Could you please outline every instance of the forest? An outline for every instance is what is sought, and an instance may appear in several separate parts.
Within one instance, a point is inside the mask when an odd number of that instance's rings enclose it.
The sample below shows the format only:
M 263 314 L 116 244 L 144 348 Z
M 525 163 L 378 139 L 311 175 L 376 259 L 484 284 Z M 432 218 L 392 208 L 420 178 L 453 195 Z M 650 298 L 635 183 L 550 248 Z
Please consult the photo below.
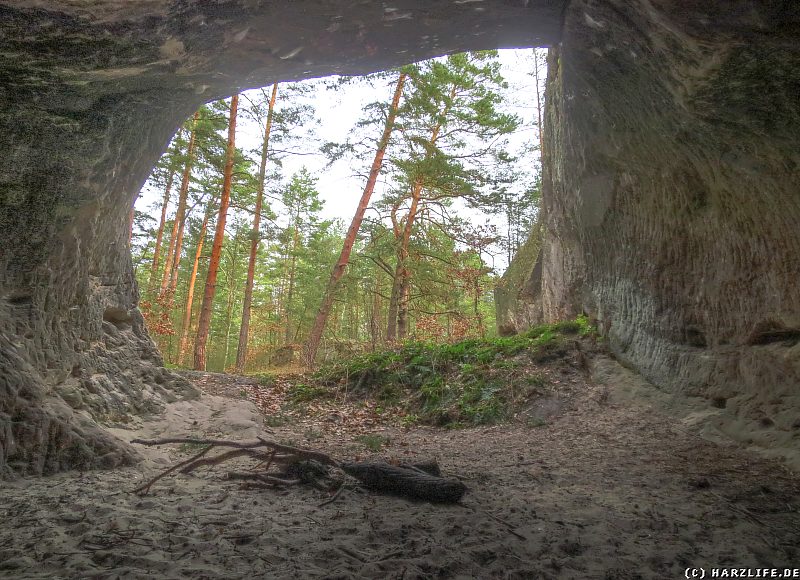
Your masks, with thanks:
M 169 366 L 250 374 L 274 367 L 306 366 L 407 341 L 444 343 L 496 334 L 493 288 L 522 242 L 539 232 L 541 121 L 544 95 L 545 53 L 532 50 L 460 53 L 358 78 L 337 77 L 277 84 L 206 104 L 180 127 L 147 180 L 131 213 L 131 248 L 145 322 Z

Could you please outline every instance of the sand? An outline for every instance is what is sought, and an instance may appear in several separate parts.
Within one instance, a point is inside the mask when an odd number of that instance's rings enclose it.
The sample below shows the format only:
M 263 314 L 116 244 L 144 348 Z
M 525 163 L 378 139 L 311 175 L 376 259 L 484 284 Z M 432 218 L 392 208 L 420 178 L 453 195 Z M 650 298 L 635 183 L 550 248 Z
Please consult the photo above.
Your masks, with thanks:
M 800 480 L 784 464 L 720 439 L 710 441 L 699 428 L 677 419 L 653 399 L 632 396 L 620 373 L 604 373 L 606 385 L 593 380 L 574 385 L 560 402 L 543 401 L 543 419 L 494 427 L 452 430 L 374 426 L 390 443 L 375 455 L 405 459 L 437 458 L 445 474 L 460 477 L 470 489 L 462 505 L 430 505 L 353 489 L 321 508 L 329 494 L 300 486 L 282 490 L 247 490 L 223 478 L 225 467 L 162 479 L 142 498 L 129 491 L 193 449 L 144 449 L 147 459 L 137 467 L 3 483 L 0 500 L 0 578 L 316 578 L 682 578 L 687 566 L 800 567 Z M 341 459 L 371 454 L 333 420 L 329 427 L 299 423 L 267 428 L 255 407 L 243 399 L 206 395 L 198 401 L 174 403 L 160 420 L 142 423 L 137 429 L 115 431 L 122 438 L 198 435 L 250 439 L 257 435 L 325 450 Z M 232 379 L 231 396 L 243 387 Z M 201 389 L 208 381 L 195 377 Z

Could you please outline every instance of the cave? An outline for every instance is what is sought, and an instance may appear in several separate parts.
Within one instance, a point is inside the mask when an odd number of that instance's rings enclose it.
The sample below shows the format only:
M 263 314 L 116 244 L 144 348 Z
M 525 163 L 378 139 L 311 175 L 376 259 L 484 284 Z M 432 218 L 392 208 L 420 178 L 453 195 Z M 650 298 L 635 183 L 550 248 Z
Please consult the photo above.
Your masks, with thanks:
M 784 1 L 680 2 L 673 0 L 559 0 L 346 2 L 338 0 L 303 0 L 282 3 L 253 0 L 52 1 L 0 2 L 0 141 L 4 154 L 0 163 L 0 480 L 129 465 L 141 460 L 138 451 L 111 433 L 159 413 L 169 404 L 200 397 L 190 380 L 165 368 L 140 314 L 128 243 L 128 221 L 134 198 L 180 123 L 205 102 L 271 83 L 336 74 L 360 74 L 457 51 L 512 47 L 550 47 L 544 132 L 543 238 L 530 241 L 508 272 L 498 320 L 502 333 L 521 332 L 535 324 L 584 316 L 596 325 L 623 372 L 638 375 L 670 402 L 692 399 L 708 409 L 693 414 L 693 425 L 800 469 L 800 43 L 800 5 Z M 582 545 L 566 542 L 560 549 L 577 556 Z M 693 489 L 707 488 L 708 479 L 691 479 Z
M 124 234 L 132 199 L 178 124 L 203 102 L 266 83 L 338 73 L 355 74 L 458 50 L 498 47 L 551 46 L 545 137 L 545 235 L 539 255 L 520 256 L 519 275 L 503 314 L 510 329 L 585 313 L 596 321 L 617 357 L 663 390 L 725 403 L 738 422 L 775 424 L 763 445 L 796 447 L 796 420 L 800 399 L 800 209 L 797 137 L 800 126 L 800 52 L 797 47 L 800 10 L 783 2 L 717 4 L 522 1 L 498 5 L 480 2 L 400 2 L 393 6 L 364 3 L 154 2 L 133 6 L 101 1 L 88 4 L 22 2 L 0 7 L 4 40 L 1 126 L 4 154 L 0 176 L 0 464 L 3 474 L 45 474 L 76 467 L 115 465 L 134 460 L 136 454 L 107 435 L 100 425 L 124 423 L 128 415 L 155 412 L 172 398 L 194 396 L 190 383 L 166 371 L 142 323 Z
M 134 451 L 108 434 L 103 426 L 125 424 L 131 415 L 155 413 L 168 401 L 197 395 L 189 382 L 165 370 L 139 314 L 125 231 L 133 198 L 179 123 L 203 102 L 267 83 L 336 73 L 357 74 L 457 50 L 533 46 L 551 46 L 545 128 L 544 238 L 539 252 L 520 256 L 503 325 L 517 331 L 535 323 L 586 314 L 597 324 L 618 359 L 666 392 L 705 399 L 714 407 L 722 405 L 752 441 L 769 448 L 796 450 L 800 383 L 800 180 L 798 140 L 800 129 L 800 51 L 797 47 L 800 9 L 782 2 L 717 4 L 659 2 L 519 1 L 496 4 L 474 2 L 382 3 L 305 2 L 280 5 L 256 2 L 154 2 L 136 5 L 21 2 L 0 7 L 4 42 L 0 121 L 4 154 L 0 176 L 0 465 L 3 475 L 51 474 L 65 469 L 120 465 L 137 459 Z

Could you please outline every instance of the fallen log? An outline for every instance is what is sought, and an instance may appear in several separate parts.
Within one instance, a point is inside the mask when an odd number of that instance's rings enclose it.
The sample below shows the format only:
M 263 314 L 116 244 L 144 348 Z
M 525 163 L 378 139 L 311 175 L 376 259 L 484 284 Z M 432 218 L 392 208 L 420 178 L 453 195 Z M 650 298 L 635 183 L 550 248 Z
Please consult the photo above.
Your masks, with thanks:
M 460 501 L 467 489 L 465 485 L 457 480 L 434 476 L 417 469 L 411 469 L 380 462 L 341 462 L 339 466 L 345 473 L 357 479 L 366 487 L 375 491 L 384 492 L 408 498 L 443 503 L 455 503 Z
M 135 493 L 147 494 L 154 483 L 167 475 L 179 470 L 186 475 L 200 467 L 217 466 L 233 458 L 244 457 L 260 460 L 259 466 L 266 464 L 266 468 L 255 473 L 230 472 L 227 478 L 250 481 L 253 485 L 266 486 L 284 486 L 304 483 L 328 491 L 338 482 L 341 490 L 341 483 L 329 475 L 329 468 L 337 468 L 361 482 L 366 488 L 407 498 L 444 503 L 455 503 L 460 501 L 467 489 L 460 481 L 441 477 L 438 464 L 433 460 L 412 464 L 393 465 L 383 462 L 341 462 L 320 451 L 299 448 L 271 441 L 258 437 L 256 441 L 244 442 L 210 439 L 182 438 L 169 438 L 153 440 L 136 439 L 131 442 L 151 446 L 173 443 L 207 445 L 200 453 L 171 467 L 135 489 Z M 233 448 L 213 457 L 203 457 L 214 447 Z M 266 473 L 273 464 L 282 466 L 282 472 L 274 474 Z

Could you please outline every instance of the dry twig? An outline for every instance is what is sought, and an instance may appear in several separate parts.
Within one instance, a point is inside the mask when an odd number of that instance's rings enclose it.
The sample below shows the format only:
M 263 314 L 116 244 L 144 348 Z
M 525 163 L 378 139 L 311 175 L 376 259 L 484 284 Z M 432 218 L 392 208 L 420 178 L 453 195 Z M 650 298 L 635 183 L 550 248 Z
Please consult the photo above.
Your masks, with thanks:
M 199 460 L 214 447 L 214 445 L 210 445 L 188 460 L 179 463 L 156 476 L 145 484 L 133 490 L 133 493 L 140 493 L 147 494 L 150 488 L 155 482 L 169 474 L 185 466 L 189 465 L 193 462 Z M 131 442 L 139 442 L 139 440 L 134 440 Z

